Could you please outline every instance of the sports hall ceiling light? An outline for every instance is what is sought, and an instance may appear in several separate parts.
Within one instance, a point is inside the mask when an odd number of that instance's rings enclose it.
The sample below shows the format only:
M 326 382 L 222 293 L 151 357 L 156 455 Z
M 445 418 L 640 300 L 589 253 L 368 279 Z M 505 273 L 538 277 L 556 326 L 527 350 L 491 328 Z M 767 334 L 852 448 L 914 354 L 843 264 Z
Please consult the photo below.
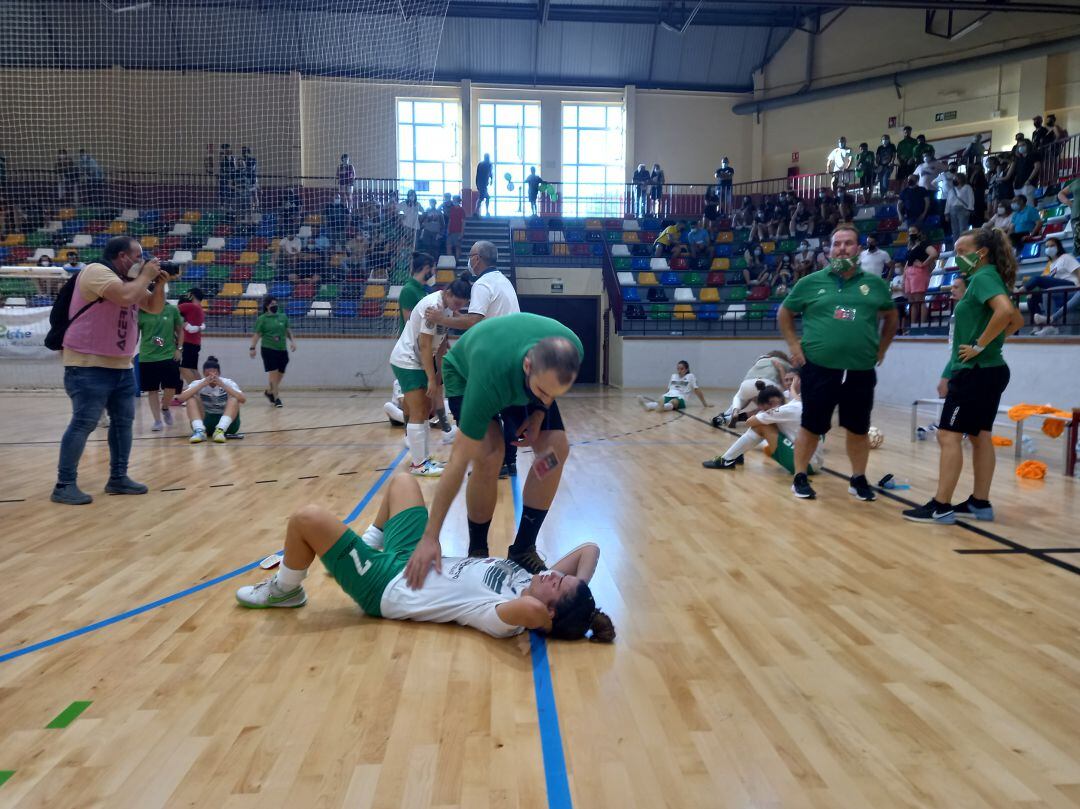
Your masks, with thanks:
M 149 0 L 142 2 L 119 6 L 119 8 L 106 0 L 98 0 L 101 4 L 113 13 L 123 13 L 136 11 L 148 8 L 153 4 Z

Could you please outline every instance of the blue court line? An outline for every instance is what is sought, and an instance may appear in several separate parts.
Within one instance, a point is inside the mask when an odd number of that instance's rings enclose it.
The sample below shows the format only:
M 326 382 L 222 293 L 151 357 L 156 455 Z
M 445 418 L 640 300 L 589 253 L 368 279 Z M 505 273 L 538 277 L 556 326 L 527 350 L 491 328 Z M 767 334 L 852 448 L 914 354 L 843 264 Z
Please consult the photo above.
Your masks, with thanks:
M 536 701 L 549 809 L 573 809 L 557 711 L 547 653 L 545 636 L 535 631 L 530 631 L 530 646 L 535 697 Z M 520 523 L 523 507 L 520 483 L 516 475 L 510 477 L 516 525 Z
M 0 664 L 31 653 L 98 630 L 160 607 L 240 575 L 258 567 L 262 560 L 260 559 L 184 590 L 94 623 L 0 655 Z M 393 472 L 407 451 L 403 449 L 393 461 L 393 466 L 384 472 L 363 497 L 344 522 L 350 522 L 358 516 Z

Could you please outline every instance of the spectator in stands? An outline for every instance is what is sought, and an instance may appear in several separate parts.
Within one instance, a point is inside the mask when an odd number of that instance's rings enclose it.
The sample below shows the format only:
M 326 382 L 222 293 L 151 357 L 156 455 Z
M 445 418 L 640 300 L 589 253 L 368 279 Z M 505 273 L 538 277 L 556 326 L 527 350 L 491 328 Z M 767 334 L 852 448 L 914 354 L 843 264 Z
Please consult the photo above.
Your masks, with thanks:
M 645 216 L 647 211 L 649 188 L 651 175 L 644 163 L 639 163 L 632 176 L 632 182 L 634 186 L 635 200 L 635 213 L 639 218 Z
M 745 267 L 742 271 L 743 280 L 746 287 L 767 286 L 771 288 L 774 278 L 772 273 L 767 266 L 763 249 L 759 243 L 747 248 L 744 253 Z
M 238 169 L 240 178 L 241 206 L 245 211 L 257 211 L 259 207 L 258 198 L 258 161 L 252 154 L 250 149 L 247 145 L 241 147 L 241 154 L 238 165 Z
M 205 312 L 202 305 L 205 296 L 201 288 L 193 287 L 181 298 L 178 308 L 183 322 L 181 357 L 179 373 L 185 383 L 189 383 L 199 378 L 199 356 L 201 349 L 202 333 L 205 329 Z
M 926 155 L 929 155 L 931 159 L 936 159 L 936 151 L 934 146 L 926 141 L 925 135 L 921 134 L 916 138 L 916 144 L 914 150 L 915 159 L 917 163 L 923 162 Z
M 46 254 L 44 254 L 38 258 L 37 265 L 39 267 L 49 267 L 53 266 L 52 258 Z
M 668 256 L 670 258 L 676 258 L 682 255 L 686 249 L 682 241 L 685 228 L 683 223 L 679 222 L 666 226 L 654 242 L 654 257 Z
M 909 176 L 913 174 L 918 162 L 915 153 L 918 141 L 912 137 L 912 130 L 911 126 L 904 126 L 903 130 L 904 136 L 896 146 L 897 160 L 897 178 L 903 184 Z
M 215 443 L 225 443 L 229 437 L 241 437 L 239 407 L 246 402 L 246 397 L 238 385 L 233 380 L 221 376 L 219 360 L 213 356 L 208 356 L 204 364 L 202 378 L 196 373 L 195 378 L 189 381 L 178 398 L 184 405 L 192 427 L 192 433 L 189 444 L 198 444 L 206 441 L 208 431 Z
M 651 203 L 654 213 L 658 218 L 661 214 L 661 203 L 666 181 L 664 172 L 658 163 L 654 163 L 650 176 L 650 195 Z
M 1017 145 L 1009 176 L 1011 180 L 1015 196 L 1021 194 L 1029 200 L 1034 200 L 1034 195 L 1042 165 L 1040 158 L 1031 144 L 1025 142 Z
M 669 386 L 661 403 L 644 396 L 638 396 L 639 402 L 645 410 L 659 412 L 665 411 L 686 410 L 687 397 L 690 392 L 695 393 L 705 408 L 709 407 L 694 374 L 690 372 L 690 367 L 687 361 L 683 360 L 677 363 L 676 368 L 669 381 Z
M 735 172 L 733 168 L 730 164 L 727 155 L 721 159 L 721 166 L 716 170 L 715 175 L 717 182 L 717 194 L 720 200 L 721 211 L 725 214 L 731 213 L 733 202 L 732 189 Z
M 1050 144 L 1068 139 L 1069 135 L 1067 131 L 1057 123 L 1056 115 L 1050 113 L 1046 119 L 1046 126 L 1050 133 L 1050 137 L 1047 144 Z
M 749 239 L 752 242 L 759 242 L 769 239 L 769 218 L 771 211 L 771 206 L 766 198 L 763 198 L 761 204 L 755 212 L 753 221 L 750 228 Z
M 796 282 L 806 275 L 817 270 L 816 251 L 811 248 L 808 240 L 805 237 L 800 243 L 798 250 L 794 253 L 793 257 L 794 279 Z
M 1011 181 L 1009 177 L 1009 166 L 1007 162 L 996 157 L 989 157 L 986 161 L 988 189 L 988 201 L 991 207 L 996 207 L 1002 204 L 1007 208 L 1013 194 Z
M 1080 254 L 1080 218 L 1080 175 L 1063 186 L 1056 197 L 1061 204 L 1070 206 L 1070 216 L 1072 229 L 1074 236 L 1074 253 Z
M 707 186 L 704 192 L 703 199 L 703 210 L 702 225 L 709 233 L 714 238 L 719 228 L 720 206 L 720 197 L 716 186 Z
M 104 172 L 94 157 L 80 147 L 79 154 L 79 169 L 84 195 L 85 204 L 92 206 L 98 206 L 103 204 L 104 178 Z
M 687 235 L 687 242 L 691 258 L 698 261 L 711 262 L 713 256 L 712 239 L 710 232 L 702 223 L 696 222 L 691 228 Z
M 150 411 L 153 418 L 152 431 L 158 431 L 173 424 L 170 405 L 181 388 L 179 368 L 183 338 L 183 320 L 177 307 L 167 302 L 160 313 L 141 311 L 138 316 L 138 324 L 140 332 L 139 359 L 139 373 L 140 389 L 146 394 Z
M 861 142 L 854 161 L 857 186 L 862 190 L 862 201 L 869 201 L 876 176 L 876 155 L 869 151 L 868 142 Z
M 238 167 L 236 159 L 232 152 L 230 144 L 222 144 L 219 156 L 219 203 L 223 208 L 231 209 L 233 197 L 235 191 L 236 175 Z
M 102 261 L 92 263 L 77 274 L 69 315 L 85 311 L 71 322 L 63 339 L 64 387 L 72 403 L 72 418 L 61 440 L 57 482 L 51 496 L 53 502 L 72 505 L 90 504 L 93 498 L 79 489 L 77 483 L 78 466 L 88 437 L 96 427 L 104 409 L 109 417 L 110 477 L 105 491 L 116 494 L 145 494 L 149 488 L 131 480 L 127 474 L 131 446 L 136 390 L 131 361 L 136 347 L 135 323 L 137 309 L 159 314 L 165 306 L 165 286 L 167 278 L 156 260 L 144 261 L 142 247 L 129 236 L 117 236 L 108 240 L 102 252 Z
M 964 165 L 969 178 L 975 166 L 981 165 L 983 157 L 983 151 L 981 135 L 975 134 L 968 145 L 966 146 L 961 155 L 961 162 Z
M 807 203 L 800 198 L 795 204 L 791 219 L 789 223 L 789 233 L 792 238 L 808 238 L 813 232 L 815 223 L 812 211 Z
M 907 299 L 904 292 L 904 280 L 905 266 L 899 262 L 893 262 L 891 276 L 889 280 L 890 295 L 897 310 L 899 328 L 897 333 L 906 334 L 909 325 L 907 319 Z
M 79 260 L 77 251 L 73 250 L 69 250 L 66 254 L 66 262 L 63 266 L 63 270 L 70 276 L 82 270 L 86 265 Z
M 852 164 L 852 154 L 845 137 L 840 137 L 837 146 L 827 155 L 826 171 L 832 174 L 832 187 L 834 192 L 842 185 L 848 185 L 848 178 L 847 174 Z
M 79 196 L 78 179 L 79 173 L 74 161 L 65 149 L 60 149 L 57 154 L 57 158 L 54 165 L 54 171 L 57 182 L 57 201 L 62 204 L 68 203 L 78 205 Z
M 968 167 L 967 182 L 971 188 L 974 202 L 973 212 L 970 220 L 973 227 L 980 227 L 986 219 L 988 191 L 989 186 L 982 159 Z
M 872 234 L 867 237 L 866 247 L 859 255 L 858 262 L 862 270 L 882 278 L 888 279 L 891 274 L 892 261 L 889 253 L 878 246 L 877 236 Z
M 1073 312 L 1080 311 L 1080 291 L 1071 294 L 1063 306 L 1058 307 L 1047 320 L 1044 315 L 1035 315 L 1034 322 L 1042 325 L 1042 328 L 1035 330 L 1032 334 L 1039 337 L 1052 336 L 1058 333 L 1058 326 L 1063 322 L 1066 312 Z
M 1028 197 L 1023 194 L 1017 194 L 1011 202 L 1012 214 L 1012 229 L 1008 234 L 1015 249 L 1018 253 L 1025 239 L 1038 235 L 1042 228 L 1042 222 L 1035 207 L 1028 204 Z
M 777 295 L 784 296 L 796 280 L 791 254 L 785 253 L 780 255 L 774 276 L 773 285 L 774 291 Z
M 937 179 L 942 173 L 932 154 L 924 154 L 914 173 L 920 187 L 921 187 L 932 195 L 935 189 Z
M 279 395 L 280 385 L 289 362 L 289 354 L 286 350 L 286 338 L 292 352 L 296 352 L 296 343 L 290 328 L 288 316 L 279 310 L 279 303 L 273 295 L 265 295 L 262 304 L 262 312 L 257 319 L 249 350 L 250 357 L 255 358 L 258 342 L 262 339 L 261 353 L 265 372 L 268 374 L 268 387 L 263 394 L 273 406 L 279 408 L 284 407 Z
M 443 234 L 446 226 L 442 213 L 436 206 L 436 201 L 433 197 L 429 202 L 429 208 L 424 211 L 421 223 L 421 231 L 420 248 L 436 256 L 443 254 Z
M 849 193 L 846 186 L 840 186 L 837 193 L 836 202 L 838 208 L 839 222 L 853 222 L 856 209 L 856 202 L 854 196 Z
M 1014 144 L 1009 154 L 1014 158 L 1018 153 L 1020 147 L 1026 145 L 1030 152 L 1033 147 L 1031 141 L 1022 133 L 1017 133 L 1014 140 Z
M 822 191 L 819 195 L 818 201 L 819 213 L 817 217 L 816 235 L 820 237 L 827 237 L 841 222 L 840 205 L 836 199 Z
M 880 196 L 883 201 L 889 192 L 891 176 L 897 153 L 897 147 L 892 143 L 889 134 L 883 134 L 880 143 L 875 152 L 875 162 L 877 175 L 878 191 Z
M 274 263 L 276 270 L 275 279 L 279 281 L 296 280 L 300 254 L 303 248 L 303 242 L 295 232 L 286 238 L 279 240 L 278 248 L 275 257 Z
M 535 166 L 530 166 L 530 173 L 525 179 L 527 190 L 528 199 L 532 216 L 537 216 L 537 200 L 540 186 L 545 182 L 538 174 Z
M 1075 257 L 1065 251 L 1061 240 L 1055 237 L 1048 237 L 1044 244 L 1044 254 L 1047 258 L 1047 264 L 1041 275 L 1028 277 L 1021 285 L 1021 291 L 1032 293 L 1028 300 L 1028 310 L 1032 315 L 1033 322 L 1039 325 L 1047 325 L 1047 319 L 1043 312 L 1043 295 L 1036 291 L 1064 287 L 1073 287 L 1080 286 L 1080 264 Z M 1063 304 L 1067 296 L 1058 296 Z
M 490 215 L 490 196 L 488 190 L 489 185 L 494 181 L 493 172 L 493 167 L 489 154 L 485 153 L 483 156 L 483 160 L 478 163 L 475 175 L 475 180 L 477 193 L 477 197 L 473 216 L 479 216 L 480 205 L 483 203 L 485 208 L 485 215 Z
M 447 213 L 447 252 L 452 253 L 456 262 L 460 260 L 460 252 L 465 220 L 465 216 L 460 196 L 453 196 L 452 204 Z
M 741 229 L 747 229 L 752 227 L 756 218 L 756 209 L 750 196 L 744 196 L 741 207 L 734 214 L 732 223 L 734 228 Z
M 328 235 L 330 246 L 336 250 L 344 245 L 347 224 L 349 219 L 349 212 L 341 194 L 339 192 L 324 209 L 323 218 L 326 230 L 320 232 Z
M 950 223 L 953 242 L 968 229 L 975 204 L 973 188 L 968 184 L 966 175 L 957 173 L 948 190 L 946 200 L 946 213 Z
M 1040 114 L 1033 117 L 1033 130 L 1030 142 L 1033 151 L 1037 152 L 1039 150 L 1050 141 L 1051 137 L 1050 131 L 1043 125 L 1043 118 Z
M 790 213 L 783 196 L 779 195 L 776 199 L 768 199 L 765 206 L 766 216 L 766 233 L 763 239 L 775 239 L 781 234 L 786 234 Z
M 1012 229 L 1012 214 L 1008 201 L 999 201 L 996 206 L 994 214 L 981 226 L 987 229 L 999 229 L 1009 234 Z
M 913 226 L 908 229 L 908 244 L 903 291 L 910 305 L 911 326 L 923 325 L 924 304 L 925 294 L 929 286 L 929 280 L 939 254 L 937 247 L 929 243 L 921 226 Z
M 355 169 L 351 162 L 349 154 L 343 153 L 336 171 L 336 176 L 338 191 L 348 210 L 352 212 L 355 205 Z
M 280 228 L 277 235 L 282 236 L 294 234 L 298 231 L 302 214 L 302 201 L 298 189 L 294 187 L 287 189 L 281 211 Z
M 399 211 L 404 229 L 403 240 L 407 245 L 408 249 L 412 250 L 416 249 L 420 227 L 420 218 L 423 213 L 417 198 L 416 190 L 408 190 L 405 202 L 400 207 Z M 483 200 L 487 201 L 485 185 Z M 479 199 L 478 197 L 477 210 L 479 209 Z M 490 161 L 488 170 L 490 173 Z

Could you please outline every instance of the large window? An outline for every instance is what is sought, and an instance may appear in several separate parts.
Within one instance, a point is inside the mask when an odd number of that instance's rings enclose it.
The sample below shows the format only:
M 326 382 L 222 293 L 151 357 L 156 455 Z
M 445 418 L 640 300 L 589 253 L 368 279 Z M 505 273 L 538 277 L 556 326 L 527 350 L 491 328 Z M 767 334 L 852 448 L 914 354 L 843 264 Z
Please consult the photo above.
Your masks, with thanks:
M 397 100 L 398 159 L 398 177 L 403 181 L 402 198 L 408 189 L 415 190 L 419 197 L 430 195 L 439 199 L 444 193 L 459 194 L 461 190 L 461 131 L 459 102 L 434 99 L 401 99 Z
M 561 193 L 563 214 L 570 216 L 622 216 L 625 187 L 625 156 L 624 111 L 620 104 L 563 104 L 562 177 Z
M 491 189 L 493 209 L 492 213 L 501 216 L 525 215 L 529 213 L 526 209 L 524 181 L 531 166 L 540 167 L 540 102 L 481 102 L 479 106 L 480 132 L 480 153 L 490 155 L 493 166 L 494 181 Z M 513 186 L 512 190 L 508 188 L 507 173 Z

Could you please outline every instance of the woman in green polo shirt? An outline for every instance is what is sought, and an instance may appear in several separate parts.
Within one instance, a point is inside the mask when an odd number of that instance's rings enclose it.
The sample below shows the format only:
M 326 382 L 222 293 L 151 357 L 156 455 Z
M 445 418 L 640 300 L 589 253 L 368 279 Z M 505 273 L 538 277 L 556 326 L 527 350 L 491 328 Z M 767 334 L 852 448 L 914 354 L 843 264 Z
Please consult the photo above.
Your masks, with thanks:
M 271 295 L 266 295 L 263 300 L 263 311 L 257 319 L 249 350 L 250 356 L 254 358 L 259 340 L 262 339 L 262 357 L 264 368 L 268 375 L 268 389 L 263 392 L 271 404 L 279 408 L 283 406 L 279 396 L 279 387 L 289 361 L 289 355 L 286 349 L 286 338 L 292 352 L 296 352 L 296 343 L 289 327 L 289 319 L 279 308 L 277 300 Z
M 954 310 L 955 323 L 950 357 L 938 386 L 938 393 L 945 398 L 937 433 L 940 447 L 939 480 L 935 497 L 922 506 L 902 512 L 905 518 L 914 521 L 953 525 L 957 517 L 990 521 L 994 517 L 989 495 L 996 460 L 991 434 L 1002 395 L 1009 382 L 1010 372 L 1001 352 L 1007 335 L 1023 326 L 1023 318 L 1009 296 L 1016 279 L 1017 263 L 1007 235 L 1001 230 L 977 229 L 966 233 L 955 243 L 956 266 L 965 277 L 967 288 Z M 974 472 L 974 493 L 960 505 L 952 506 L 951 501 L 963 467 L 962 440 L 966 434 L 971 442 Z

